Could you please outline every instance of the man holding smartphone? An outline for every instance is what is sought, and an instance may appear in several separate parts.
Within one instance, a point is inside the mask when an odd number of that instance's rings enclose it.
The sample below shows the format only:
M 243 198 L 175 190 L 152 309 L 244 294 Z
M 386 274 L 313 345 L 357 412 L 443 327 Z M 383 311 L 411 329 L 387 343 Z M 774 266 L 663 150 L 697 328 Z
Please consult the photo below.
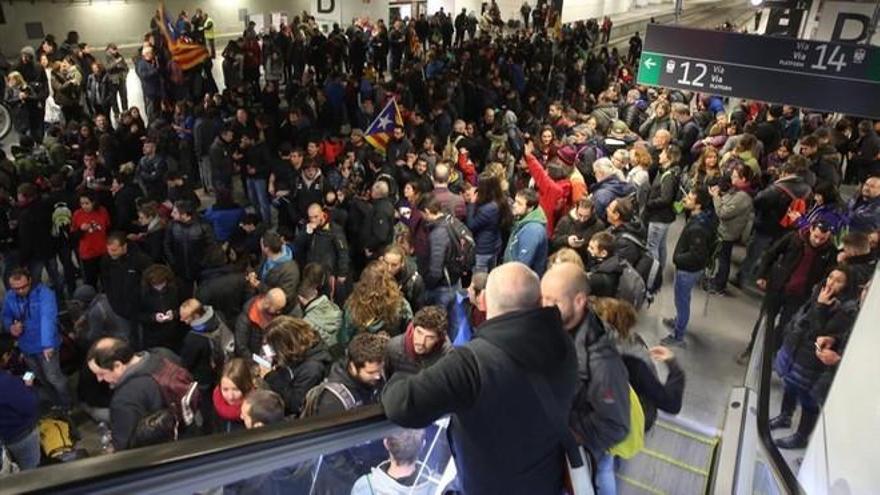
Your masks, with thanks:
M 72 403 L 66 377 L 61 370 L 59 357 L 60 337 L 57 327 L 57 306 L 54 291 L 41 283 L 34 283 L 29 272 L 24 268 L 15 268 L 10 272 L 8 280 L 10 290 L 6 293 L 2 315 L 4 328 L 16 339 L 29 369 L 46 389 L 54 405 L 68 412 Z

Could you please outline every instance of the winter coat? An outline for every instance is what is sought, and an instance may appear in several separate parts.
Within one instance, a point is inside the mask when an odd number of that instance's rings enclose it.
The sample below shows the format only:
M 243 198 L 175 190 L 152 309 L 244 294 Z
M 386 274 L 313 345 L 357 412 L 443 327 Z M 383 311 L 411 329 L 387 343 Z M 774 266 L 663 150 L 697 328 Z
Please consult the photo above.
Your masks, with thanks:
M 842 157 L 840 153 L 830 144 L 824 144 L 819 146 L 816 154 L 812 161 L 810 168 L 816 176 L 816 180 L 832 184 L 836 189 L 840 184 L 840 172 Z
M 350 269 L 350 252 L 346 237 L 341 226 L 328 221 L 325 225 L 310 234 L 303 228 L 295 239 L 297 257 L 303 266 L 310 263 L 318 263 L 323 266 L 327 274 L 338 277 L 347 277 Z
M 37 391 L 27 386 L 21 378 L 4 370 L 0 370 L 0 395 L 4 398 L 0 405 L 0 444 L 11 444 L 17 442 L 32 431 L 37 424 L 39 417 L 39 397 Z
M 298 415 L 304 403 L 307 392 L 313 387 L 322 382 L 332 362 L 332 358 L 325 343 L 319 339 L 297 362 L 282 366 L 278 366 L 265 376 L 264 380 L 271 390 L 277 393 L 284 399 L 286 415 Z
M 614 246 L 614 253 L 635 267 L 644 254 L 645 249 L 626 237 L 633 237 L 639 240 L 643 246 L 646 246 L 646 235 L 641 224 L 635 221 L 615 227 L 611 227 L 607 230 L 615 237 Z
M 547 264 L 548 250 L 548 237 L 546 233 L 546 218 L 542 209 L 539 207 L 532 210 L 516 223 L 507 244 L 504 255 L 504 262 L 516 261 L 524 263 L 540 276 L 544 273 Z
M 110 227 L 110 219 L 107 211 L 104 207 L 100 206 L 89 213 L 82 209 L 77 209 L 73 214 L 71 220 L 71 233 L 79 237 L 77 252 L 81 260 L 92 260 L 101 256 L 106 253 L 107 235 L 107 231 Z M 82 230 L 83 225 L 91 227 L 91 231 L 86 230 Z
M 343 309 L 343 317 L 342 326 L 337 335 L 338 343 L 346 346 L 357 333 L 365 332 L 374 333 L 384 332 L 391 336 L 395 336 L 404 332 L 413 317 L 413 312 L 407 300 L 402 298 L 401 300 L 396 322 L 387 322 L 382 320 L 374 321 L 367 326 L 362 328 L 356 325 L 352 319 L 350 307 L 348 303 L 349 299 Z
M 135 246 L 129 245 L 128 252 L 115 260 L 108 255 L 103 257 L 100 264 L 101 277 L 100 278 L 102 286 L 113 312 L 125 319 L 133 320 L 137 314 L 140 301 L 140 290 L 142 274 L 152 263 L 148 256 Z
M 702 271 L 711 261 L 714 255 L 714 249 L 718 219 L 710 209 L 691 216 L 687 222 L 676 244 L 673 256 L 673 262 L 677 270 L 688 272 Z
M 625 438 L 629 430 L 630 416 L 629 388 L 625 366 L 614 344 L 609 336 L 608 326 L 594 312 L 588 312 L 575 332 L 574 344 L 577 354 L 577 367 L 578 387 L 569 419 L 569 426 L 595 460 L 602 457 L 605 451 Z
M 446 262 L 450 259 L 452 247 L 452 241 L 445 217 L 432 221 L 428 221 L 427 226 L 429 231 L 428 238 L 429 253 L 427 257 L 417 257 L 418 271 L 422 274 L 426 289 L 431 289 L 442 286 L 449 286 L 457 280 L 447 280 Z
M 401 483 L 400 481 L 391 477 L 387 472 L 390 462 L 386 460 L 371 469 L 370 473 L 363 475 L 356 481 L 351 490 L 351 495 L 431 495 L 437 490 L 437 482 L 433 479 L 437 476 L 429 467 L 420 461 L 415 462 L 416 477 L 411 485 Z
M 235 206 L 231 208 L 226 208 L 220 209 L 215 206 L 209 208 L 202 213 L 202 217 L 211 225 L 216 237 L 217 241 L 222 243 L 228 241 L 232 234 L 235 231 L 245 214 L 245 210 L 241 207 Z
M 678 166 L 670 166 L 670 167 L 658 173 L 654 179 L 650 187 L 644 209 L 645 223 L 671 223 L 675 221 L 676 213 L 673 206 L 676 200 L 678 193 L 680 178 L 680 170 Z
M 669 114 L 659 119 L 653 116 L 644 121 L 638 128 L 638 133 L 643 139 L 650 140 L 655 135 L 657 131 L 662 129 L 667 130 L 671 133 L 673 140 L 677 137 L 678 125 Z
M 782 291 L 785 287 L 803 255 L 809 236 L 809 231 L 798 232 L 794 231 L 783 237 L 770 246 L 768 250 L 761 256 L 758 268 L 758 278 L 768 279 L 767 289 L 768 293 Z M 827 275 L 836 263 L 837 250 L 833 242 L 829 240 L 826 244 L 818 248 L 804 286 L 808 291 L 823 278 Z
M 157 65 L 152 64 L 143 58 L 138 58 L 135 63 L 135 70 L 141 81 L 144 97 L 148 99 L 158 99 L 161 95 L 161 79 L 159 69 Z
M 306 304 L 303 309 L 303 315 L 302 319 L 308 323 L 318 332 L 326 346 L 332 353 L 337 347 L 337 336 L 342 324 L 343 314 L 341 309 L 325 295 L 321 295 Z
M 880 196 L 872 199 L 867 199 L 861 195 L 850 200 L 848 204 L 849 216 L 849 226 L 851 230 L 860 232 L 869 233 L 873 231 L 880 230 Z
M 546 223 L 546 233 L 548 237 L 552 234 L 557 218 L 563 215 L 571 207 L 571 184 L 569 179 L 553 180 L 534 155 L 526 155 L 525 159 L 530 173 L 535 182 L 539 197 L 539 203 L 545 215 Z
M 564 247 L 569 247 L 568 242 L 568 237 L 573 235 L 585 241 L 585 247 L 595 233 L 605 230 L 606 225 L 594 215 L 589 218 L 586 222 L 581 222 L 576 219 L 576 208 L 573 208 L 568 214 L 557 222 L 551 241 L 551 247 L 553 252 Z M 583 247 L 581 251 L 587 248 Z
M 415 260 L 408 256 L 401 271 L 394 277 L 401 291 L 409 302 L 414 312 L 419 310 L 424 305 L 424 298 L 425 286 L 423 278 L 418 272 Z
M 300 276 L 299 267 L 293 258 L 292 250 L 286 244 L 282 246 L 282 251 L 279 258 L 274 260 L 265 257 L 257 271 L 260 283 L 257 289 L 260 292 L 267 292 L 273 288 L 280 288 L 284 291 L 289 306 L 295 305 L 296 298 L 300 280 Z
M 395 209 L 389 198 L 383 198 L 372 201 L 372 207 L 363 226 L 362 237 L 363 246 L 372 252 L 377 253 L 393 242 Z
M 162 359 L 167 359 L 176 364 L 180 364 L 178 357 L 166 349 L 152 349 L 135 354 L 142 360 L 128 367 L 114 387 L 110 405 L 110 422 L 113 448 L 116 452 L 129 448 L 130 441 L 140 420 L 144 417 L 167 407 L 158 384 L 151 374 L 162 364 Z
M 786 230 L 778 223 L 786 213 L 792 200 L 781 188 L 783 187 L 797 197 L 807 199 L 812 191 L 810 187 L 800 176 L 792 176 L 778 180 L 758 193 L 755 197 L 753 204 L 755 212 L 755 232 L 775 238 L 780 237 Z
M 61 340 L 58 332 L 57 321 L 58 309 L 54 291 L 41 283 L 35 280 L 27 296 L 23 297 L 14 291 L 8 289 L 5 295 L 3 311 L 3 325 L 6 330 L 17 320 L 23 323 L 23 332 L 17 339 L 17 344 L 23 353 L 30 356 L 37 355 L 48 349 L 58 350 Z
M 406 428 L 423 428 L 446 413 L 451 415 L 449 433 L 462 490 L 466 493 L 508 493 L 557 494 L 562 490 L 563 466 L 563 449 L 554 422 L 563 423 L 571 410 L 577 384 L 577 357 L 572 340 L 562 328 L 560 316 L 556 308 L 538 308 L 511 312 L 491 319 L 482 324 L 475 338 L 463 346 L 455 349 L 432 366 L 415 375 L 399 372 L 393 376 L 384 390 L 382 401 L 386 414 L 391 421 Z M 529 377 L 545 382 L 551 398 L 540 396 Z
M 346 361 L 342 360 L 332 364 L 326 380 L 327 382 L 340 384 L 346 387 L 355 399 L 355 407 L 358 407 L 375 403 L 379 400 L 379 394 L 382 384 L 377 388 L 370 387 L 356 380 L 349 374 Z M 322 416 L 346 411 L 343 403 L 332 392 L 325 390 L 318 396 L 315 416 Z
M 250 360 L 253 354 L 261 354 L 264 337 L 264 325 L 267 325 L 271 319 L 265 318 L 260 307 L 260 302 L 265 295 L 257 295 L 248 300 L 243 307 L 234 326 L 235 350 L 235 356 Z
M 19 207 L 17 212 L 18 228 L 17 243 L 19 254 L 19 263 L 23 266 L 28 266 L 32 260 L 47 260 L 54 255 L 53 249 L 54 243 L 51 236 L 52 216 L 52 206 L 41 199 L 37 199 L 25 206 Z
M 609 297 L 613 298 L 617 297 L 618 287 L 620 278 L 625 267 L 624 260 L 616 255 L 612 255 L 602 260 L 595 266 L 589 270 L 588 275 L 590 294 L 597 297 Z
M 205 252 L 208 246 L 214 242 L 213 230 L 209 224 L 195 217 L 190 223 L 184 223 L 177 221 L 172 222 L 166 230 L 164 249 L 166 259 L 177 276 L 189 281 L 198 279 Z
M 214 354 L 213 345 L 210 339 L 231 331 L 226 324 L 210 306 L 203 306 L 206 310 L 202 329 L 198 330 L 193 328 L 184 337 L 180 352 L 181 364 L 191 373 L 194 380 L 198 382 L 200 388 L 209 388 L 219 383 L 219 374 L 222 370 L 223 363 L 213 363 Z M 216 370 L 215 366 L 221 368 Z
M 387 377 L 393 376 L 395 372 L 416 373 L 433 365 L 440 359 L 452 350 L 452 346 L 448 339 L 444 338 L 441 342 L 438 342 L 430 354 L 426 355 L 417 355 L 411 350 L 406 350 L 406 339 L 410 338 L 414 328 L 411 322 L 405 333 L 394 337 L 389 341 L 386 347 L 386 355 L 385 368 Z
M 451 214 L 460 220 L 465 220 L 466 214 L 467 206 L 461 196 L 452 192 L 446 187 L 435 187 L 433 190 L 433 194 L 441 206 L 442 210 L 448 214 Z
M 499 253 L 501 241 L 500 222 L 500 210 L 498 205 L 494 200 L 481 205 L 471 204 L 467 204 L 467 211 L 466 224 L 473 234 L 475 243 L 475 254 L 480 255 L 493 255 Z
M 595 184 L 590 195 L 593 201 L 595 215 L 604 222 L 607 221 L 606 214 L 607 206 L 616 199 L 625 197 L 636 192 L 633 185 L 617 177 L 612 175 Z
M 211 306 L 221 313 L 227 322 L 234 322 L 241 311 L 244 303 L 247 290 L 247 285 L 244 274 L 231 265 L 222 265 L 202 269 L 200 276 L 198 286 L 195 292 L 195 297 L 204 304 Z
M 141 324 L 143 348 L 148 349 L 156 347 L 162 347 L 177 352 L 185 335 L 185 330 L 181 326 L 178 313 L 182 299 L 177 288 L 173 285 L 168 285 L 160 292 L 151 287 L 145 287 L 141 293 L 139 309 L 137 318 Z M 160 322 L 156 320 L 156 313 L 165 313 L 172 310 L 172 319 Z
M 735 242 L 748 239 L 751 234 L 754 218 L 753 199 L 747 192 L 731 188 L 729 192 L 713 197 L 713 201 L 715 212 L 720 222 L 718 231 L 722 241 Z
M 212 178 L 215 182 L 226 183 L 231 181 L 234 171 L 234 165 L 229 145 L 218 136 L 211 144 L 209 148 L 208 153 Z

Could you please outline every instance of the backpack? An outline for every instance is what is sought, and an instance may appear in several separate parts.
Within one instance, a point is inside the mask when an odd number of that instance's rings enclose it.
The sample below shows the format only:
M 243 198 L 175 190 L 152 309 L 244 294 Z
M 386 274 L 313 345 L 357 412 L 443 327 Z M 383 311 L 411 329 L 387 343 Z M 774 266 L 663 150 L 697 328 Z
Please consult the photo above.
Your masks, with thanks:
M 448 283 L 451 285 L 461 279 L 463 275 L 471 270 L 475 262 L 475 241 L 473 235 L 466 225 L 452 215 L 446 215 L 444 219 L 444 225 L 450 237 L 450 251 L 446 258 L 444 272 Z
M 348 411 L 360 405 L 358 401 L 347 387 L 342 383 L 325 381 L 320 384 L 313 387 L 307 392 L 300 415 L 301 418 L 316 416 L 320 398 L 324 391 L 328 391 L 332 394 L 342 403 L 344 410 Z
M 789 215 L 791 213 L 797 213 L 801 215 L 805 214 L 807 210 L 807 205 L 806 198 L 797 197 L 786 187 L 778 183 L 773 185 L 790 198 L 790 202 L 786 211 L 779 220 L 779 225 L 784 228 L 787 228 L 793 225 L 794 221 Z
M 626 301 L 632 304 L 637 311 L 641 309 L 647 297 L 647 292 L 646 283 L 642 276 L 629 262 L 622 260 L 623 270 L 619 278 L 617 290 L 615 298 Z
M 195 419 L 195 407 L 199 402 L 198 382 L 194 381 L 190 373 L 186 369 L 166 358 L 162 357 L 160 365 L 152 371 L 151 375 L 159 387 L 164 403 L 174 414 L 180 424 L 189 426 L 193 424 Z
M 68 419 L 60 416 L 50 416 L 42 417 L 38 422 L 40 445 L 42 452 L 47 459 L 54 462 L 66 462 L 83 458 L 88 457 L 87 452 L 83 449 L 75 448 L 75 433 Z
M 211 356 L 210 359 L 211 369 L 219 374 L 226 362 L 234 357 L 235 344 L 233 332 L 225 324 L 221 324 L 212 332 L 205 333 L 193 332 L 207 339 L 210 347 Z
M 631 459 L 641 451 L 644 446 L 645 420 L 644 412 L 639 398 L 631 385 L 629 387 L 630 411 L 630 426 L 626 437 L 619 443 L 609 448 L 608 452 L 613 455 L 625 459 Z
M 646 244 L 632 234 L 625 231 L 621 237 L 637 245 L 642 252 L 641 256 L 633 268 L 639 273 L 644 281 L 647 294 L 646 297 L 649 303 L 652 301 L 654 295 L 660 288 L 662 284 L 662 274 L 659 261 L 649 251 Z
M 66 202 L 56 202 L 53 207 L 51 232 L 52 238 L 66 238 L 69 234 L 70 228 L 72 221 L 72 213 Z

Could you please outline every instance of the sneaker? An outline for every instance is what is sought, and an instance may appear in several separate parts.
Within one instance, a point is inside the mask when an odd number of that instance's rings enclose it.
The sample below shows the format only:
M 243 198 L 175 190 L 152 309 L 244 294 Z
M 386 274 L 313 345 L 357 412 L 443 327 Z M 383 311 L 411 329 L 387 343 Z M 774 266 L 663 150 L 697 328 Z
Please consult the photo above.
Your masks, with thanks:
M 674 330 L 675 324 L 675 318 L 663 318 L 662 320 L 662 324 L 669 329 Z
M 677 339 L 671 334 L 662 339 L 659 344 L 668 347 L 673 346 L 685 349 L 687 348 L 687 344 L 682 340 Z
M 713 286 L 709 286 L 707 290 L 705 291 L 710 295 L 716 295 L 725 297 L 730 295 L 726 289 L 722 288 L 717 288 Z

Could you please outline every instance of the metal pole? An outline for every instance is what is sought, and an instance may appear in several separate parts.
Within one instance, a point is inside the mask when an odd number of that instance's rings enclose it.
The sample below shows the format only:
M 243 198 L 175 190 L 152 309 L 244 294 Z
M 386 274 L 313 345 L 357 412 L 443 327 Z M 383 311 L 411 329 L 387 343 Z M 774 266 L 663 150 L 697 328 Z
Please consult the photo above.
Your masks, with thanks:
M 674 15 L 674 22 L 677 26 L 679 23 L 683 8 L 683 0 L 675 0 Z

